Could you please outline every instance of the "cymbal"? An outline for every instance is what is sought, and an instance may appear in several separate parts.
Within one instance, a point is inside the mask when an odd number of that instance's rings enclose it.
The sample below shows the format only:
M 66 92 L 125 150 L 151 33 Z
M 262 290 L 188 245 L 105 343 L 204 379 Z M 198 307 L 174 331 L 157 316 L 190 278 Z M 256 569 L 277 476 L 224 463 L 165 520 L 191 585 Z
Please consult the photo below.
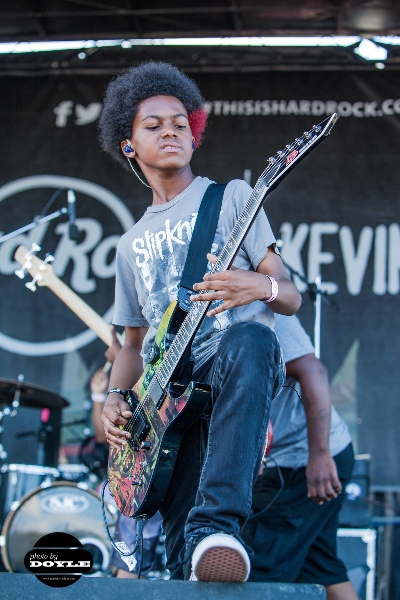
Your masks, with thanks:
M 17 390 L 20 391 L 19 402 L 20 406 L 41 409 L 45 408 L 52 409 L 61 409 L 68 406 L 69 402 L 57 393 L 37 385 L 25 382 L 21 382 L 14 380 L 0 378 L 0 408 L 5 405 L 12 406 L 13 401 L 18 399 L 18 393 L 16 397 Z

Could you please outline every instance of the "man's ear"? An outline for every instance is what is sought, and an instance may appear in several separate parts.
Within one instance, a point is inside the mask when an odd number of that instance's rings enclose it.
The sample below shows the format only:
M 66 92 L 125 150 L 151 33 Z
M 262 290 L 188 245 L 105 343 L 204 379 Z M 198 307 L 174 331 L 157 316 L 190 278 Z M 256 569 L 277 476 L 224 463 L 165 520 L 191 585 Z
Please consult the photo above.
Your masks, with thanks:
M 135 150 L 131 147 L 130 143 L 131 144 L 129 140 L 125 140 L 120 142 L 121 149 L 124 155 L 128 157 L 132 157 L 132 159 L 135 155 Z

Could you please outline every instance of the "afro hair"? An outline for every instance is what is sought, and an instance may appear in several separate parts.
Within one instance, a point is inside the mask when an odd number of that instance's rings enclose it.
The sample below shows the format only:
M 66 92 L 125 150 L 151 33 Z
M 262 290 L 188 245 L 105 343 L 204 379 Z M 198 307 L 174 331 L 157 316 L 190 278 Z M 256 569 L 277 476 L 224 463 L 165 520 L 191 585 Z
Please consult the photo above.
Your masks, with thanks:
M 180 99 L 188 114 L 189 125 L 195 140 L 195 148 L 198 148 L 201 143 L 207 120 L 207 114 L 203 106 L 204 100 L 196 83 L 172 65 L 167 63 L 150 61 L 131 68 L 126 73 L 115 78 L 108 86 L 104 101 L 104 107 L 99 120 L 99 135 L 101 147 L 117 161 L 129 170 L 127 163 L 121 151 L 120 143 L 125 139 L 130 139 L 132 132 L 132 124 L 138 110 L 139 104 L 146 99 L 158 95 L 167 95 Z

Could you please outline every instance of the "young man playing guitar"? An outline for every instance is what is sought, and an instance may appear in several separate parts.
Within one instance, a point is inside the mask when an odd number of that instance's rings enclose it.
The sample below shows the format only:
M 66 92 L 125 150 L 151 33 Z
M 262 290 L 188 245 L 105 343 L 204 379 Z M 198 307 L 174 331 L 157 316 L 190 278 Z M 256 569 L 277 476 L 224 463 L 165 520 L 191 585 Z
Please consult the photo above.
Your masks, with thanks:
M 192 344 L 194 368 L 191 380 L 211 384 L 211 399 L 203 413 L 187 430 L 180 445 L 171 482 L 160 509 L 167 538 L 168 567 L 174 578 L 209 581 L 246 581 L 249 574 L 249 557 L 239 534 L 251 509 L 252 489 L 260 465 L 271 402 L 280 390 L 285 375 L 280 349 L 274 331 L 274 312 L 290 315 L 298 310 L 301 300 L 275 249 L 275 240 L 265 213 L 261 211 L 252 226 L 235 260 L 236 269 L 206 275 L 194 287 L 197 293 L 191 296 L 192 301 L 213 300 Z M 152 191 L 152 204 L 134 227 L 121 238 L 117 251 L 115 324 L 125 326 L 126 340 L 113 366 L 110 383 L 111 389 L 127 390 L 133 386 L 150 360 L 154 336 L 164 313 L 177 293 L 199 207 L 210 180 L 193 174 L 190 165 L 193 150 L 199 146 L 206 120 L 202 97 L 195 83 L 172 66 L 164 63 L 145 63 L 116 78 L 109 86 L 100 123 L 100 137 L 103 149 L 129 168 L 140 168 Z M 233 180 L 226 185 L 212 251 L 215 256 L 219 254 L 251 192 L 245 181 Z M 113 391 L 108 395 L 102 418 L 108 443 L 122 451 L 130 434 L 122 429 L 132 414 L 122 395 Z

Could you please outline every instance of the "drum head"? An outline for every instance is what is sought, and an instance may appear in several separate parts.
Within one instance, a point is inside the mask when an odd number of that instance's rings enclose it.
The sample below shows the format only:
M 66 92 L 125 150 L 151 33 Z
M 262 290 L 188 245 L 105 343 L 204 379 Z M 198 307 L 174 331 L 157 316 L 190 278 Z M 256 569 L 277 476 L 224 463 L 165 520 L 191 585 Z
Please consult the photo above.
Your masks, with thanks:
M 1 549 L 2 558 L 7 570 L 11 572 L 28 573 L 24 565 L 24 557 L 27 552 L 32 549 L 37 541 L 46 534 L 60 531 L 71 534 L 80 540 L 83 544 L 94 556 L 94 571 L 107 570 L 111 548 L 104 526 L 101 507 L 101 499 L 97 493 L 89 489 L 84 489 L 78 484 L 66 482 L 60 482 L 43 489 L 37 488 L 22 498 L 18 507 L 10 512 L 5 520 L 2 532 L 3 545 Z M 115 518 L 106 505 L 105 507 L 109 529 L 112 536 L 115 526 Z

